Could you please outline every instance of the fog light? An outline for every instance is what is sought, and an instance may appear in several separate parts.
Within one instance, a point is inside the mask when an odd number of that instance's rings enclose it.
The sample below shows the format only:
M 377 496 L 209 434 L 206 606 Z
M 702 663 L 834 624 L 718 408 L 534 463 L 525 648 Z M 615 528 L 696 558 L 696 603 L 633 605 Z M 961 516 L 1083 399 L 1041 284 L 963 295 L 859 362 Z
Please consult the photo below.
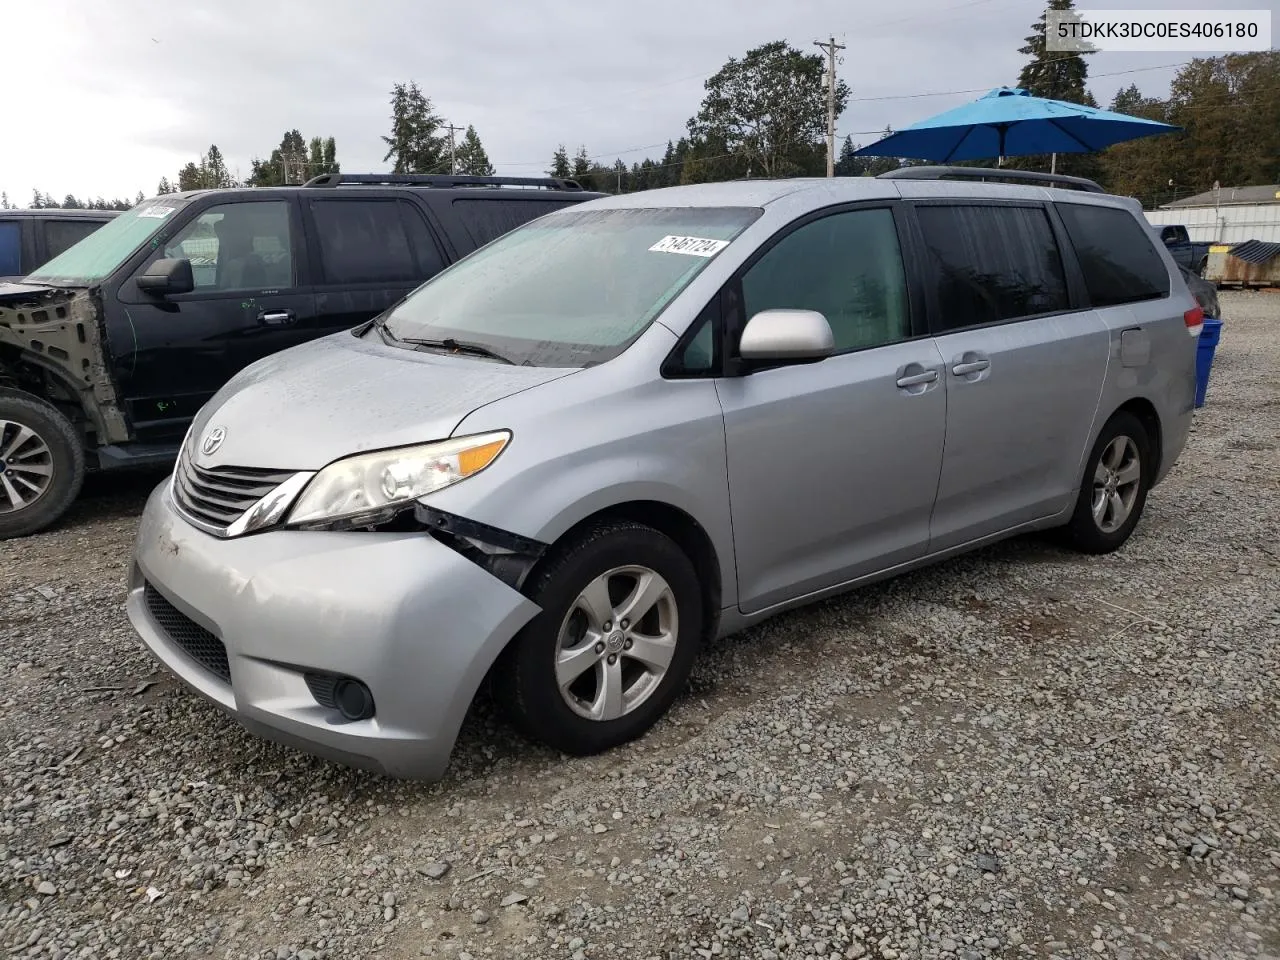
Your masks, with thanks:
M 334 683 L 333 694 L 336 707 L 346 720 L 353 721 L 369 719 L 374 715 L 374 701 L 370 690 L 363 682 L 349 678 L 341 678 Z

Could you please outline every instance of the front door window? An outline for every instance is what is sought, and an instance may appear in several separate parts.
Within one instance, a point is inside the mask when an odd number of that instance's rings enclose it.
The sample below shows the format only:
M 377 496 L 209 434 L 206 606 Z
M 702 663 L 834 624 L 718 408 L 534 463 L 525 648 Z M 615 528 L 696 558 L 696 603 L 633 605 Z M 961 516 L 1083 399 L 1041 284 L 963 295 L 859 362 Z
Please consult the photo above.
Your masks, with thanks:
M 281 200 L 221 204 L 210 207 L 182 228 L 163 248 L 166 258 L 185 258 L 191 261 L 196 293 L 207 293 L 290 288 L 294 286 L 294 260 L 288 203 Z

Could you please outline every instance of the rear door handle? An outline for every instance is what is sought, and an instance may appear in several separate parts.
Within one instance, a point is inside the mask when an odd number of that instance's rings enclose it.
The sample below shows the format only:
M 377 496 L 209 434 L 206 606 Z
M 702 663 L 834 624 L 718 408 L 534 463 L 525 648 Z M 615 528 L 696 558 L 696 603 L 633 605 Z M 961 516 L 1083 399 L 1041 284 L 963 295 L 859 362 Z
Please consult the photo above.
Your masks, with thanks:
M 258 316 L 259 323 L 266 325 L 281 325 L 292 324 L 297 319 L 293 310 L 284 310 L 282 311 L 267 311 L 261 312 Z
M 958 376 L 966 375 L 983 371 L 990 367 L 990 361 L 986 359 L 967 361 L 955 363 L 952 367 L 952 373 Z
M 896 380 L 896 386 L 903 388 L 931 383 L 938 379 L 938 371 L 930 369 L 919 373 L 902 376 Z

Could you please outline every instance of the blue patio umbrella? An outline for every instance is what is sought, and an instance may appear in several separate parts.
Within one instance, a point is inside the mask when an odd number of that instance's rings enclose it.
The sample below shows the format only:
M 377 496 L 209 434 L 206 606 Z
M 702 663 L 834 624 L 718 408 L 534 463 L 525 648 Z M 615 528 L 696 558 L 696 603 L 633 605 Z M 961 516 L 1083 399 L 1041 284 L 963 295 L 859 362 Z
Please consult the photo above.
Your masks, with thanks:
M 1064 101 L 1033 97 L 1026 89 L 1001 87 L 970 103 L 919 122 L 856 151 L 856 155 L 918 158 L 945 163 L 982 158 L 1099 151 L 1112 144 L 1182 129 L 1172 125 Z

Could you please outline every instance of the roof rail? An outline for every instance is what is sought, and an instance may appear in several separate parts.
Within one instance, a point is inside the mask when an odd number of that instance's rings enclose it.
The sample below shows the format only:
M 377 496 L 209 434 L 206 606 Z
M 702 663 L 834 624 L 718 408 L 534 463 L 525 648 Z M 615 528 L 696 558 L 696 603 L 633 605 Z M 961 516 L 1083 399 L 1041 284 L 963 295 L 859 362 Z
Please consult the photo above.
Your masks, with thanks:
M 1071 176 L 1012 169 L 951 166 L 913 166 L 900 168 L 877 175 L 882 179 L 913 179 L 936 180 L 951 178 L 960 179 L 997 180 L 1001 179 L 1043 183 L 1074 188 L 1090 192 L 1105 193 L 1104 189 L 1093 180 Z
M 496 187 L 507 186 L 536 187 L 555 190 L 580 191 L 584 189 L 576 180 L 551 177 L 525 177 L 449 175 L 389 174 L 356 174 L 334 173 L 317 176 L 305 182 L 302 186 L 312 188 L 326 188 L 350 185 L 396 185 L 434 187 L 458 187 L 477 186 Z

